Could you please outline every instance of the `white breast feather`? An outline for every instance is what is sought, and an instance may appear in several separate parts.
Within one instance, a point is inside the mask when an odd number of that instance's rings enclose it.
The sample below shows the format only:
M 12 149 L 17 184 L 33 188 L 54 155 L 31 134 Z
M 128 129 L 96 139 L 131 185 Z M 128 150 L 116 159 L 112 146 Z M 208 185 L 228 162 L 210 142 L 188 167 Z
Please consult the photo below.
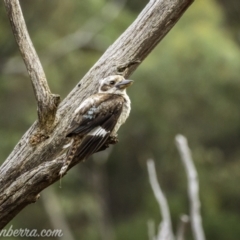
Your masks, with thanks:
M 127 94 L 124 97 L 125 101 L 123 105 L 122 113 L 121 114 L 111 134 L 113 136 L 115 135 L 122 124 L 125 123 L 125 122 L 128 117 L 130 113 L 131 107 L 131 103 L 130 99 Z

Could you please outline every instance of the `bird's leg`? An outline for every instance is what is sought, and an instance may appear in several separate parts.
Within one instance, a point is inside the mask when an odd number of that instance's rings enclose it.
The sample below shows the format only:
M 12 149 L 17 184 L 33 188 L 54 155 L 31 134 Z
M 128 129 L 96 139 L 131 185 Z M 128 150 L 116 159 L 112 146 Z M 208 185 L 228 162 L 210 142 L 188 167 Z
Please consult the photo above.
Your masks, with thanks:
M 77 136 L 75 136 L 70 142 L 70 143 L 64 146 L 68 148 L 67 154 L 67 158 L 66 158 L 65 162 L 64 162 L 59 174 L 61 177 L 65 174 L 68 169 L 69 165 L 71 164 L 72 160 L 75 156 L 75 154 L 79 145 L 81 141 L 81 138 Z

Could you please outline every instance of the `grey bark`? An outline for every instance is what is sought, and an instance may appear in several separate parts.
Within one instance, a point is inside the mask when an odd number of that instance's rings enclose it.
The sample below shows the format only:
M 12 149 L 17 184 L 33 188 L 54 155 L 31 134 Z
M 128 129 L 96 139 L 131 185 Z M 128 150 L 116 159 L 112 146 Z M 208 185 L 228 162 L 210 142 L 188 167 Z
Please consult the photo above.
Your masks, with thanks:
M 162 216 L 162 220 L 159 226 L 158 234 L 154 238 L 154 239 L 159 240 L 174 240 L 175 238 L 173 233 L 172 226 L 171 218 L 168 204 L 167 200 L 162 190 L 158 181 L 154 162 L 151 158 L 147 160 L 147 165 L 149 180 L 156 199 L 159 205 L 161 214 Z
M 2 228 L 17 214 L 26 206 L 39 198 L 41 191 L 59 179 L 59 172 L 65 158 L 59 155 L 65 142 L 65 133 L 71 120 L 72 113 L 81 102 L 87 97 L 96 92 L 99 79 L 111 75 L 121 73 L 123 76 L 128 77 L 168 32 L 174 25 L 194 0 L 152 0 L 146 6 L 136 19 L 130 26 L 107 50 L 99 60 L 89 71 L 80 82 L 61 103 L 57 109 L 56 114 L 53 114 L 55 122 L 51 126 L 51 131 L 46 131 L 46 124 L 41 126 L 37 121 L 31 127 L 24 135 L 0 168 L 0 228 Z M 41 84 L 41 78 L 39 74 L 41 66 L 37 65 L 33 65 L 34 72 L 33 75 L 36 76 L 36 84 Z M 19 2 L 16 0 L 4 0 L 8 12 L 13 10 L 14 4 Z M 74 159 L 71 167 L 78 163 L 78 159 Z M 49 134 L 41 139 L 41 134 L 46 134 L 45 132 Z M 51 110 L 51 103 L 45 107 Z M 23 45 L 24 54 L 27 50 Z M 30 79 L 32 69 L 29 70 Z M 18 32 L 13 33 L 18 36 Z M 44 101 L 44 97 L 39 102 Z M 11 12 L 13 15 L 18 13 Z
M 25 64 L 32 83 L 38 107 L 38 111 L 39 127 L 46 133 L 50 131 L 54 122 L 57 109 L 60 102 L 60 96 L 58 95 L 52 94 L 48 85 L 46 77 L 42 66 L 28 33 L 24 18 L 18 0 L 4 0 L 4 1 L 13 32 L 21 54 Z

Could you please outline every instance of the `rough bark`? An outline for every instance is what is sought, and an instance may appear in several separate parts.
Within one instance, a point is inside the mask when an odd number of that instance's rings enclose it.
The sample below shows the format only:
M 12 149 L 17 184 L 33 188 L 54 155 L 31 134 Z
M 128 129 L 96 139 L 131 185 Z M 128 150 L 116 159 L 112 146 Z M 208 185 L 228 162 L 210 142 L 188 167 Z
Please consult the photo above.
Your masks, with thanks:
M 53 125 L 57 108 L 60 102 L 60 96 L 58 95 L 52 94 L 48 85 L 46 77 L 40 61 L 28 33 L 24 18 L 18 0 L 4 0 L 7 12 L 15 38 L 25 64 L 33 86 L 34 92 L 37 102 L 38 108 L 38 112 L 39 128 L 47 134 L 51 129 Z
M 2 228 L 22 209 L 29 204 L 37 200 L 41 191 L 59 179 L 59 174 L 64 158 L 59 155 L 65 142 L 64 136 L 70 121 L 73 112 L 83 99 L 96 92 L 98 85 L 98 80 L 109 75 L 120 73 L 127 77 L 131 74 L 174 25 L 185 11 L 189 7 L 193 0 L 151 0 L 132 24 L 107 50 L 95 65 L 89 71 L 80 82 L 60 104 L 56 113 L 54 128 L 49 135 L 48 138 L 36 145 L 32 145 L 30 141 L 34 135 L 36 137 L 39 130 L 37 122 L 26 132 L 15 147 L 10 155 L 2 165 L 0 169 L 0 186 L 1 190 L 0 197 L 0 228 Z M 78 163 L 78 159 L 74 159 L 72 166 Z M 12 2 L 5 0 L 6 4 Z

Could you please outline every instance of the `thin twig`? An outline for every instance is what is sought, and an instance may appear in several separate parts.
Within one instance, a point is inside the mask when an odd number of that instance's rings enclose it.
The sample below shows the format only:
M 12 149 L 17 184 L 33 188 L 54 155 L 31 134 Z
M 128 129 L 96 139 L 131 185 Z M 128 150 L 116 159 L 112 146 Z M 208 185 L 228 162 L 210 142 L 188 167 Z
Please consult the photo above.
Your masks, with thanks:
M 193 232 L 194 239 L 197 240 L 205 240 L 205 236 L 204 231 L 202 225 L 202 220 L 200 210 L 199 189 L 198 177 L 197 172 L 192 159 L 190 150 L 188 146 L 187 139 L 182 135 L 178 135 L 175 137 L 176 145 L 180 154 L 181 158 L 183 164 L 187 175 L 188 181 L 188 192 L 190 204 L 190 219 Z
M 180 221 L 178 226 L 176 236 L 176 240 L 183 240 L 185 239 L 185 235 L 187 224 L 189 223 L 189 219 L 188 215 L 184 214 L 183 213 L 180 217 Z
M 173 234 L 170 213 L 167 201 L 162 191 L 158 181 L 157 178 L 154 161 L 150 158 L 147 162 L 147 165 L 150 183 L 156 199 L 159 205 L 162 216 L 162 221 L 159 227 L 159 230 L 158 235 L 156 239 L 159 240 L 171 240 L 175 239 Z
M 52 94 L 48 85 L 46 77 L 40 61 L 34 47 L 30 37 L 28 33 L 24 18 L 22 12 L 20 4 L 18 0 L 4 0 L 5 5 L 14 35 L 23 59 L 25 63 L 28 73 L 32 82 L 33 87 L 38 106 L 38 116 L 40 125 L 43 129 L 48 130 L 52 125 L 55 119 L 55 114 L 61 98 L 57 95 Z

